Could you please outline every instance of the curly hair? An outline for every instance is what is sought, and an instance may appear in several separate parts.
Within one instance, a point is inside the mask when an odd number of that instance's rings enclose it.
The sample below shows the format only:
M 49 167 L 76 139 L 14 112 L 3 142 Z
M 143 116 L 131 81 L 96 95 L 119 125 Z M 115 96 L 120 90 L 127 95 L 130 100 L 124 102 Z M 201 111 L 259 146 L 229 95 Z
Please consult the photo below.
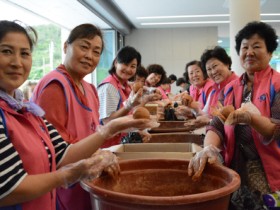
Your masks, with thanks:
M 149 76 L 151 73 L 155 73 L 161 75 L 161 79 L 157 85 L 158 87 L 162 82 L 164 80 L 166 80 L 164 79 L 168 76 L 166 76 L 166 72 L 162 66 L 158 64 L 152 64 L 147 67 L 148 72 Z
M 197 65 L 202 71 L 204 79 L 207 79 L 208 77 L 207 72 L 203 71 L 203 69 L 200 61 L 194 60 L 189 62 L 188 62 L 185 67 L 185 72 L 184 76 L 186 81 L 189 81 L 188 71 L 188 67 L 193 65 Z
M 206 65 L 207 61 L 213 58 L 217 59 L 226 65 L 230 66 L 229 67 L 229 70 L 231 70 L 232 61 L 230 57 L 227 53 L 222 47 L 218 46 L 217 46 L 212 49 L 206 49 L 202 55 L 201 56 L 201 61 L 202 71 L 203 69 L 204 73 L 207 73 Z
M 267 49 L 268 52 L 273 53 L 277 47 L 278 46 L 278 42 L 277 41 L 278 37 L 276 34 L 275 29 L 270 26 L 269 24 L 261 22 L 255 21 L 251 22 L 250 22 L 244 27 L 239 31 L 235 37 L 236 46 L 235 47 L 236 50 L 238 55 L 240 50 L 242 40 L 251 38 L 252 36 L 256 34 L 260 36 L 260 37 L 264 39 Z

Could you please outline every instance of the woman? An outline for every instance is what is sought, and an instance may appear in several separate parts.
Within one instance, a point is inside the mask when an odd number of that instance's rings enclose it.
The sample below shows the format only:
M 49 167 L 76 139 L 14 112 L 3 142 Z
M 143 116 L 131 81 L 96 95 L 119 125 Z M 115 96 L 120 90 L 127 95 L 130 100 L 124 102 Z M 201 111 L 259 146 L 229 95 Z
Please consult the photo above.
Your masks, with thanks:
M 131 89 L 128 83 L 128 80 L 135 75 L 137 67 L 141 65 L 141 55 L 134 47 L 126 46 L 119 50 L 116 57 L 113 62 L 111 67 L 109 70 L 110 75 L 104 79 L 98 87 L 98 94 L 100 102 L 99 112 L 100 114 L 100 120 L 101 124 L 106 124 L 111 120 L 119 117 L 127 115 L 135 105 L 132 97 L 129 98 L 131 91 Z M 107 147 L 121 143 L 120 142 L 121 134 L 112 139 L 107 141 L 103 147 Z
M 55 69 L 41 79 L 33 93 L 32 100 L 43 108 L 46 112 L 45 116 L 47 120 L 53 124 L 66 142 L 70 143 L 76 143 L 81 139 L 95 132 L 99 124 L 99 113 L 98 115 L 99 102 L 96 88 L 91 84 L 85 81 L 84 77 L 94 71 L 99 62 L 103 48 L 103 38 L 101 30 L 92 24 L 81 24 L 73 29 L 69 35 L 63 49 L 65 54 L 64 62 Z M 82 189 L 80 185 L 76 185 L 70 189 L 57 189 L 59 209 L 90 209 L 90 198 L 89 193 Z
M 212 116 L 211 112 L 212 108 L 217 106 L 218 102 L 221 92 L 228 83 L 238 78 L 238 76 L 231 70 L 231 66 L 232 62 L 231 59 L 223 48 L 217 46 L 212 49 L 205 50 L 201 57 L 201 64 L 203 72 L 208 75 L 210 79 L 214 82 L 211 93 L 209 95 L 205 105 L 203 109 L 197 109 L 192 113 L 187 108 L 183 109 L 176 110 L 177 116 L 189 117 L 190 115 L 195 114 L 196 119 L 186 122 L 185 126 L 191 130 L 207 125 L 210 123 Z
M 147 67 L 148 73 L 148 77 L 147 77 L 145 85 L 148 87 L 158 87 L 166 77 L 166 72 L 162 66 L 158 64 L 152 64 Z
M 14 209 L 33 210 L 37 209 L 56 210 L 56 193 L 55 188 L 60 187 L 68 187 L 85 178 L 93 177 L 100 173 L 104 168 L 110 175 L 115 175 L 119 172 L 119 167 L 113 154 L 105 151 L 100 151 L 92 155 L 106 139 L 122 130 L 131 126 L 143 128 L 147 127 L 147 120 L 134 120 L 130 117 L 126 117 L 117 119 L 102 127 L 95 133 L 74 144 L 69 144 L 63 140 L 55 128 L 47 120 L 40 118 L 45 113 L 40 107 L 31 102 L 23 101 L 23 93 L 18 89 L 27 79 L 31 69 L 32 61 L 32 50 L 35 43 L 36 33 L 31 27 L 25 28 L 15 22 L 7 21 L 0 21 L 0 118 L 1 146 L 0 150 L 1 160 L 0 187 L 1 185 L 0 204 L 0 209 Z M 31 34 L 35 36 L 33 40 Z
M 201 64 L 199 61 L 194 60 L 186 64 L 185 73 L 186 71 L 185 77 L 186 75 L 186 81 L 190 81 L 191 85 L 189 89 L 190 93 L 190 95 L 194 100 L 199 102 L 201 106 L 201 110 L 205 105 L 209 95 L 211 93 L 214 82 L 209 79 L 207 73 L 202 71 Z
M 231 59 L 223 48 L 216 46 L 215 48 L 207 50 L 205 50 L 201 57 L 201 63 L 203 71 L 205 72 L 214 83 L 213 88 L 205 105 L 203 109 L 204 112 L 211 115 L 210 111 L 211 107 L 213 107 L 217 106 L 217 104 L 220 94 L 223 89 L 229 82 L 234 80 L 238 78 L 238 76 L 232 71 L 231 70 L 231 66 L 232 62 Z
M 129 84 L 131 88 L 135 82 L 140 82 L 144 87 L 146 79 L 148 75 L 148 71 L 146 70 L 144 66 L 141 65 L 137 67 L 135 75 L 131 78 L 129 80 Z
M 233 169 L 238 172 L 241 178 L 241 188 L 234 195 L 232 201 L 233 204 L 232 209 L 246 209 L 245 197 L 252 199 L 253 209 L 263 205 L 262 199 L 262 195 L 280 190 L 280 181 L 278 177 L 280 170 L 279 162 L 280 152 L 278 145 L 280 138 L 280 119 L 279 115 L 280 111 L 280 74 L 270 67 L 269 62 L 272 56 L 273 51 L 277 48 L 277 36 L 274 29 L 268 24 L 261 22 L 250 22 L 242 29 L 238 33 L 235 38 L 236 44 L 236 49 L 240 59 L 241 66 L 244 68 L 245 72 L 239 79 L 232 82 L 225 87 L 224 92 L 224 105 L 233 104 L 236 110 L 229 117 L 225 126 L 216 116 L 212 121 L 208 129 L 204 142 L 204 149 L 193 158 L 189 166 L 189 175 L 200 176 L 207 161 L 215 159 L 219 156 L 219 150 L 223 150 L 225 165 Z M 265 209 L 261 207 L 257 209 Z

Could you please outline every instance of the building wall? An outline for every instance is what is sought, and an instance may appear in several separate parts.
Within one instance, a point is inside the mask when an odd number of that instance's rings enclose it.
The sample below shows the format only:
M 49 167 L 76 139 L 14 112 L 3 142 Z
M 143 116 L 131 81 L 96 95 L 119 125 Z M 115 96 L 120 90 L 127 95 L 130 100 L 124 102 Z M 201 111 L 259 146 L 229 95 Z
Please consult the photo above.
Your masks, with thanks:
M 205 27 L 203 28 L 181 28 L 159 29 L 141 29 L 135 30 L 129 35 L 125 37 L 125 45 L 129 45 L 134 47 L 141 53 L 142 57 L 142 64 L 146 67 L 150 64 L 156 63 L 162 65 L 165 69 L 168 75 L 172 73 L 179 77 L 183 74 L 186 63 L 194 59 L 200 59 L 201 55 L 206 48 L 212 47 L 217 45 L 218 33 L 217 27 Z

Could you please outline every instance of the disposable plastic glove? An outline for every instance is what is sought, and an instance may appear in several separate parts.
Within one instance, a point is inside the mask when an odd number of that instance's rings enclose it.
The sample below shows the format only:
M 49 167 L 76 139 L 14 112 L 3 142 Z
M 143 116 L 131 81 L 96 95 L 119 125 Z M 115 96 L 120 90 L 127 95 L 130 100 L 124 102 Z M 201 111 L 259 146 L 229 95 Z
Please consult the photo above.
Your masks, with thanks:
M 143 88 L 141 88 L 136 92 L 138 93 L 134 93 L 134 91 L 131 91 L 129 96 L 126 101 L 125 100 L 123 104 L 125 109 L 130 110 L 134 107 L 140 104 L 141 104 L 142 100 L 143 90 Z
M 251 123 L 251 115 L 254 114 L 260 115 L 261 114 L 257 107 L 253 104 L 250 102 L 246 103 L 242 103 L 240 108 L 236 110 L 230 114 L 225 122 L 226 125 L 244 124 L 246 124 L 250 125 Z
M 161 100 L 162 96 L 160 92 L 157 88 L 152 87 L 148 87 L 144 86 L 143 89 L 142 103 L 140 104 L 144 105 L 149 102 Z
M 201 151 L 197 152 L 195 156 L 190 160 L 188 168 L 188 175 L 191 176 L 192 176 L 192 180 L 196 181 L 196 180 L 200 179 L 202 173 L 204 169 L 207 162 L 211 164 L 217 163 L 221 164 L 222 163 L 221 156 L 219 153 L 220 151 L 218 148 L 212 145 L 207 145 L 209 146 L 204 147 Z
M 93 154 L 91 158 L 81 160 L 75 163 L 69 164 L 59 169 L 59 170 L 63 175 L 64 183 L 63 188 L 67 188 L 75 183 L 80 181 L 84 179 L 92 179 L 100 176 L 104 169 L 104 171 L 105 171 L 110 175 L 114 177 L 118 175 L 120 171 L 120 167 L 119 167 L 117 158 L 112 152 L 103 150 L 98 150 L 97 152 Z
M 187 121 L 184 125 L 189 131 L 196 130 L 194 129 L 200 128 L 204 126 L 209 125 L 209 124 L 211 120 L 207 115 L 202 115 L 200 116 L 199 116 L 195 119 L 191 119 Z
M 120 133 L 124 133 L 136 131 L 140 130 L 149 129 L 154 127 L 158 127 L 160 124 L 154 119 L 134 119 L 132 115 L 128 115 L 126 116 L 117 118 L 110 121 L 106 124 L 103 126 L 98 126 L 97 131 L 106 139 L 110 138 Z
M 179 107 L 175 108 L 175 114 L 178 119 L 185 119 L 183 120 L 190 118 L 194 118 L 194 115 L 192 110 L 190 110 L 192 109 L 186 106 L 177 106 Z

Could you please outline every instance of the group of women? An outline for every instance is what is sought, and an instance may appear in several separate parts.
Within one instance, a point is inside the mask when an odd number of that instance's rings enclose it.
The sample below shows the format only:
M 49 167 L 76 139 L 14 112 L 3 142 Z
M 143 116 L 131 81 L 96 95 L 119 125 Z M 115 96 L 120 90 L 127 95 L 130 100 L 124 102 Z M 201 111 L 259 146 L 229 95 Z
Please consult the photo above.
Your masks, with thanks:
M 157 64 L 148 65 L 147 72 L 141 65 L 141 55 L 135 48 L 127 46 L 120 49 L 109 70 L 109 75 L 97 88 L 85 81 L 84 77 L 92 72 L 98 64 L 104 45 L 101 30 L 91 24 L 82 24 L 74 28 L 64 44 L 65 61 L 39 81 L 29 102 L 23 100 L 23 95 L 19 88 L 27 79 L 31 69 L 32 59 L 32 52 L 37 36 L 33 28 L 29 27 L 24 28 L 19 23 L 10 21 L 0 21 L 0 145 L 1 164 L 0 181 L 1 190 L 0 199 L 0 209 L 59 209 L 63 210 L 78 209 L 91 209 L 89 194 L 83 190 L 77 182 L 85 178 L 93 177 L 104 170 L 112 176 L 119 174 L 119 168 L 116 157 L 110 152 L 98 149 L 119 143 L 123 132 L 130 127 L 144 129 L 151 126 L 150 120 L 134 119 L 129 114 L 135 106 L 161 98 L 157 91 L 150 91 L 150 95 L 142 93 L 159 86 L 166 77 L 166 73 L 162 66 Z M 273 52 L 277 47 L 277 37 L 275 31 L 270 25 L 260 22 L 251 22 L 236 35 L 236 49 L 245 72 L 240 78 L 231 69 L 231 60 L 224 49 L 220 47 L 206 50 L 201 57 L 201 61 L 191 61 L 186 66 L 186 77 L 191 82 L 190 95 L 201 104 L 196 117 L 196 124 L 208 125 L 203 150 L 195 155 L 190 162 L 188 172 L 189 176 L 200 177 L 207 161 L 215 159 L 219 162 L 221 155 L 227 167 L 233 168 L 240 174 L 242 186 L 237 192 L 242 195 L 248 187 L 250 193 L 260 195 L 273 192 L 280 188 L 280 183 L 277 178 L 280 170 L 276 161 L 280 154 L 278 144 L 279 138 L 279 102 L 280 75 L 268 65 Z M 225 105 L 233 104 L 235 108 L 230 125 L 226 125 L 210 113 L 211 107 L 216 106 L 218 101 Z M 129 83 L 130 78 L 141 81 L 147 87 L 134 94 Z M 242 210 L 246 202 L 241 199 L 238 204 Z M 239 209 L 237 205 L 232 204 L 231 209 Z M 263 206 L 258 196 L 258 205 Z

